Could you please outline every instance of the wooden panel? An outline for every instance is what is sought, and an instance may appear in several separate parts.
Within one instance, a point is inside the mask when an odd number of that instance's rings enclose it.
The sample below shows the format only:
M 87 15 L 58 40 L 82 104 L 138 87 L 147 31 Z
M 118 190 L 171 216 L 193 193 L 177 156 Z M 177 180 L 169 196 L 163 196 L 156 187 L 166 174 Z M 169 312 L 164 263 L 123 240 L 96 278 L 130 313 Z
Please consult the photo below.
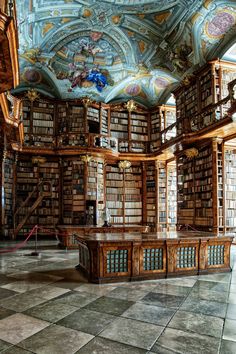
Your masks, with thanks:
M 166 275 L 167 270 L 166 265 L 166 247 L 164 243 L 165 242 L 153 243 L 151 245 L 147 243 L 142 244 L 140 248 L 140 274 L 157 274 L 161 273 L 165 275 Z

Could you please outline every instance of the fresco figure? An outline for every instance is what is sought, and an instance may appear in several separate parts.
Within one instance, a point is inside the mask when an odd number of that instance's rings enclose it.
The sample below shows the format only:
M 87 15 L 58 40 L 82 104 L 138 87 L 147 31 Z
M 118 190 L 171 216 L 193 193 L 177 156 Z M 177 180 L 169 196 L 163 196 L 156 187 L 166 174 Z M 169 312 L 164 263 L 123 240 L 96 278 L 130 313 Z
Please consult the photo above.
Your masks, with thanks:
M 92 69 L 86 78 L 86 80 L 93 82 L 95 84 L 98 91 L 101 92 L 106 85 L 108 85 L 107 77 L 102 73 L 101 73 L 100 69 L 97 66 Z
M 73 64 L 69 64 L 69 67 L 71 71 L 71 73 L 69 77 L 69 79 L 71 83 L 71 88 L 73 88 L 77 86 L 81 87 L 83 82 L 84 81 L 85 81 L 89 71 L 88 72 L 88 68 L 84 65 L 84 68 L 83 66 L 82 70 L 78 68 L 75 64 L 71 63 Z

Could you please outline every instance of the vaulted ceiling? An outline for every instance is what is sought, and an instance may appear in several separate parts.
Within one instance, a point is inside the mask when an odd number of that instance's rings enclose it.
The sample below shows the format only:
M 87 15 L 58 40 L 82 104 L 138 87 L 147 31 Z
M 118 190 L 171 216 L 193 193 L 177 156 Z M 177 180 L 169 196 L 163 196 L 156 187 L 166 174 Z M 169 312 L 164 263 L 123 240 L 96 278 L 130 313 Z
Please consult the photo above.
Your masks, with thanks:
M 68 99 L 88 96 L 95 100 L 106 102 L 126 101 L 132 98 L 146 106 L 153 106 L 157 104 L 165 103 L 174 87 L 182 80 L 190 75 L 192 71 L 210 59 L 220 57 L 235 42 L 236 22 L 236 0 L 229 1 L 221 0 L 113 0 L 16 0 L 17 5 L 20 46 L 19 54 L 21 73 L 21 83 L 17 91 L 24 90 L 33 87 L 50 96 Z

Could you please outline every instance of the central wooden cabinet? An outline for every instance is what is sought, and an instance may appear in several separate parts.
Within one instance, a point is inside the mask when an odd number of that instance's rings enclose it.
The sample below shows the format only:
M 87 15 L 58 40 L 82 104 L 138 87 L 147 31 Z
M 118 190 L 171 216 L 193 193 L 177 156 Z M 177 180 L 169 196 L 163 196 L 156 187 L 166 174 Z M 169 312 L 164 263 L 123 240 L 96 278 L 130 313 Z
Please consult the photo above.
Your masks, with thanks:
M 116 234 L 102 234 L 96 233 L 88 235 L 78 235 L 77 237 L 79 252 L 79 264 L 77 268 L 85 272 L 90 282 L 100 283 L 154 279 L 176 276 L 204 274 L 214 272 L 223 272 L 230 271 L 230 249 L 233 236 L 224 235 L 220 236 L 209 232 L 204 234 L 191 232 L 171 232 L 169 233 L 149 233 L 143 234 L 139 233 L 133 234 L 122 233 Z

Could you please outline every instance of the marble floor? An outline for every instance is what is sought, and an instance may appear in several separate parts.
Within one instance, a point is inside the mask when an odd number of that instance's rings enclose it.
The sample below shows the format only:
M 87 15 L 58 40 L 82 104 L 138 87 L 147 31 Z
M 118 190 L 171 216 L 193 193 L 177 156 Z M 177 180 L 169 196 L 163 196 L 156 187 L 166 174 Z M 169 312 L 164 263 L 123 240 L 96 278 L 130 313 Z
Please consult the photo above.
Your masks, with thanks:
M 25 354 L 29 353 L 48 354 L 114 354 L 118 353 L 141 354 L 147 353 L 170 354 L 178 353 L 195 354 L 236 354 L 236 245 L 232 249 L 232 272 L 201 276 L 152 281 L 103 285 L 88 284 L 79 272 L 73 268 L 78 262 L 78 254 L 74 251 L 59 250 L 54 242 L 40 243 L 40 253 L 38 257 L 30 255 L 30 248 L 20 250 L 13 254 L 0 254 L 0 352 L 7 354 Z

